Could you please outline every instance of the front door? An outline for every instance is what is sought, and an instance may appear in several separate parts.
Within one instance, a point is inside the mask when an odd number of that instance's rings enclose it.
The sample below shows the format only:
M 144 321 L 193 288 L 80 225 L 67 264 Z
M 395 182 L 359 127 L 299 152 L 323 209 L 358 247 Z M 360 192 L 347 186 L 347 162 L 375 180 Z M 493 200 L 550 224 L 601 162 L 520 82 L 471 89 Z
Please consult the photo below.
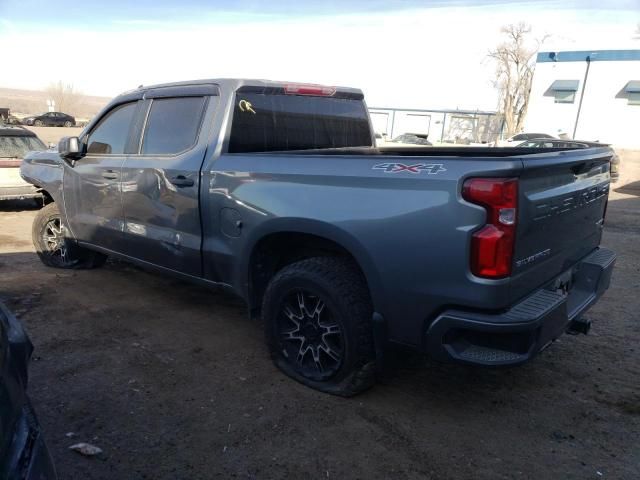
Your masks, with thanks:
M 137 101 L 117 106 L 106 114 L 84 140 L 86 144 L 86 155 L 71 165 L 65 162 L 64 185 L 64 194 L 65 210 L 67 214 L 66 225 L 77 240 L 118 252 L 122 250 L 123 214 L 121 192 L 121 177 L 122 167 L 127 155 L 133 121 L 138 105 Z
M 201 131 L 208 108 L 215 109 L 216 98 L 204 95 L 192 96 L 153 98 L 153 93 L 148 93 L 145 105 L 148 111 L 138 154 L 128 156 L 122 168 L 122 203 L 124 211 L 124 241 L 127 255 L 172 270 L 194 276 L 202 276 L 201 257 L 201 242 L 202 238 L 199 203 L 200 170 L 207 147 L 208 137 Z
M 53 112 L 50 112 L 43 115 L 43 117 L 42 122 L 44 126 L 56 126 L 56 120 Z

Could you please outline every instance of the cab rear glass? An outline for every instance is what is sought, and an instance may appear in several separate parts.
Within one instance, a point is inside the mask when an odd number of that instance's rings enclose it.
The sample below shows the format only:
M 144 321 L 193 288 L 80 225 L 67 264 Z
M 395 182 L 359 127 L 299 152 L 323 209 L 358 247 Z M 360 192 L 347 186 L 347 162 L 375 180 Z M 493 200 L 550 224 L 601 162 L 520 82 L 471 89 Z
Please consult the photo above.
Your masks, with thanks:
M 319 96 L 260 93 L 239 93 L 236 97 L 228 149 L 229 153 L 242 153 L 372 146 L 372 140 L 368 116 L 364 103 L 361 99 L 342 98 Z

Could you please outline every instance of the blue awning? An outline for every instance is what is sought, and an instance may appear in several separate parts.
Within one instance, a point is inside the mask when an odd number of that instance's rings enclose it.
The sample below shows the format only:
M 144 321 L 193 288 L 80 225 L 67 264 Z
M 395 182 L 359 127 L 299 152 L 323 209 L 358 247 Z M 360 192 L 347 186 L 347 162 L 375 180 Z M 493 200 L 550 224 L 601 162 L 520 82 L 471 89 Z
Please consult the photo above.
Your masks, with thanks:
M 579 87 L 579 80 L 555 80 L 551 86 L 550 89 L 554 91 L 571 91 L 576 92 Z
M 640 93 L 640 80 L 635 80 L 633 81 L 629 81 L 623 90 L 627 93 Z

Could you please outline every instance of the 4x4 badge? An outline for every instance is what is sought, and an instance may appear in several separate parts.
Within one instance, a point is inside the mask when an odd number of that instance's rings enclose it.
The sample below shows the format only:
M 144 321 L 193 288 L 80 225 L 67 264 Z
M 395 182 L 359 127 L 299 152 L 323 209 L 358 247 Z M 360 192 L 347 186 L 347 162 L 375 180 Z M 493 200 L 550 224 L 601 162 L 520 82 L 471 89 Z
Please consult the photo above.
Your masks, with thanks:
M 392 173 L 407 172 L 417 174 L 424 172 L 431 174 L 437 174 L 446 171 L 442 164 L 426 164 L 422 163 L 410 165 L 399 163 L 381 163 L 383 164 L 378 164 L 372 167 L 372 169 L 382 170 L 386 173 Z

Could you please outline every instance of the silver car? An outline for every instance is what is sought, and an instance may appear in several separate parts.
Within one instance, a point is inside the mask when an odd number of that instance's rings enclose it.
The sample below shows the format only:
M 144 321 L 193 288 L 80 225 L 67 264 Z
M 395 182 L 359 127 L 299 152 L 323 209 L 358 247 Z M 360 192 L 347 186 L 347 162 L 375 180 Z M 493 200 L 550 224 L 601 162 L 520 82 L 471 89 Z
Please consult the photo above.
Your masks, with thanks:
M 22 127 L 5 125 L 0 124 L 0 200 L 35 198 L 41 197 L 41 194 L 37 188 L 23 180 L 20 175 L 20 167 L 23 157 L 28 151 L 39 150 L 46 150 L 47 148 L 43 142 L 32 132 Z

